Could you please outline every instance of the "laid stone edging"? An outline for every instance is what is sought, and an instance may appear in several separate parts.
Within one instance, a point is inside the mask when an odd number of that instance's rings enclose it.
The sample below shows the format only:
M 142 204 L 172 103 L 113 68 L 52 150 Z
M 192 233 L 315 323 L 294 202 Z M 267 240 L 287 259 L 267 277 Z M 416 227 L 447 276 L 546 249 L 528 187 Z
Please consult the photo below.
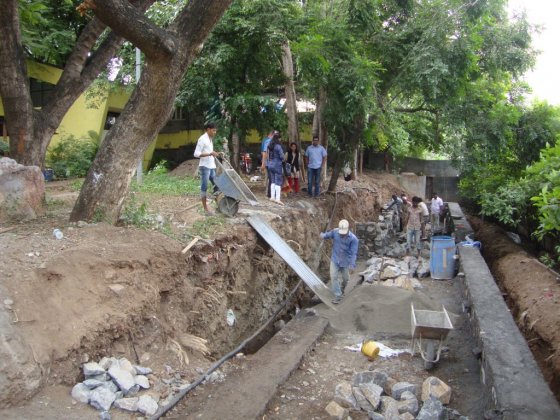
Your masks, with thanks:
M 546 383 L 536 362 L 527 344 L 506 305 L 490 271 L 478 249 L 471 247 L 458 247 L 463 275 L 459 277 L 464 296 L 468 303 L 466 307 L 476 340 L 481 350 L 480 366 L 482 383 L 487 387 L 492 399 L 488 401 L 493 405 L 486 409 L 497 409 L 501 414 L 503 419 L 545 419 L 560 418 L 560 406 Z

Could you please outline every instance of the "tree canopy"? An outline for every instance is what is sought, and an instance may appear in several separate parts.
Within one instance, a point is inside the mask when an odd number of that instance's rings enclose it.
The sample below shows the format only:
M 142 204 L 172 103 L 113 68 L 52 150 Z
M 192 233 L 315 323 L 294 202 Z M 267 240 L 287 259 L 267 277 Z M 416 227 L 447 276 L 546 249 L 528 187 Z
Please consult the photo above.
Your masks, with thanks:
M 70 104 L 104 71 L 110 59 L 120 56 L 123 75 L 132 74 L 134 46 L 141 48 L 145 62 L 143 75 L 118 125 L 100 151 L 87 178 L 73 218 L 91 218 L 96 214 L 105 214 L 115 221 L 134 170 L 134 158 L 124 160 L 123 154 L 140 156 L 166 119 L 173 106 L 181 106 L 222 123 L 228 134 L 243 137 L 251 127 L 263 132 L 272 127 L 285 128 L 286 114 L 276 112 L 275 100 L 284 93 L 286 75 L 282 60 L 286 45 L 293 47 L 296 94 L 317 102 L 318 129 L 340 158 L 335 166 L 334 180 L 341 166 L 359 146 L 400 155 L 422 156 L 427 150 L 452 156 L 466 175 L 463 185 L 465 194 L 479 200 L 483 191 L 492 193 L 503 180 L 521 176 L 526 166 L 540 159 L 539 150 L 555 144 L 558 131 L 557 111 L 545 104 L 525 105 L 526 86 L 518 79 L 534 62 L 535 52 L 530 44 L 533 28 L 523 15 L 508 18 L 505 0 L 312 0 L 304 2 L 283 0 L 237 0 L 230 6 L 230 1 L 138 0 L 131 2 L 116 0 L 92 0 L 81 5 L 82 15 L 76 12 L 73 1 L 6 0 L 6 10 L 0 17 L 0 24 L 7 28 L 0 44 L 0 88 L 10 132 L 21 133 L 9 142 L 12 155 L 25 163 L 42 164 L 47 145 Z M 25 57 L 64 67 L 63 75 L 55 90 L 54 100 L 39 110 L 32 108 L 25 76 Z M 99 198 L 111 182 L 120 185 L 106 198 Z M 125 129 L 136 121 L 143 121 L 141 133 Z M 201 23 L 207 20 L 217 24 L 212 30 Z M 99 173 L 108 181 L 99 182 Z

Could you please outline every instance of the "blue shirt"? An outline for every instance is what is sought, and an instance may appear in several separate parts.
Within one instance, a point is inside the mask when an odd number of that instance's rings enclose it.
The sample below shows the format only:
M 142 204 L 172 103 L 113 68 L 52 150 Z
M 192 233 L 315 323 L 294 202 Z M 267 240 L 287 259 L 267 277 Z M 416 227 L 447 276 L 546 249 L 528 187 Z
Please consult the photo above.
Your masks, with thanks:
M 338 267 L 344 268 L 348 267 L 353 269 L 356 265 L 356 261 L 358 250 L 359 240 L 350 230 L 347 235 L 339 235 L 339 229 L 333 229 L 333 230 L 320 234 L 321 238 L 326 239 L 333 239 L 333 245 L 331 259 Z
M 264 137 L 261 144 L 261 153 L 267 152 L 268 150 L 267 151 L 270 141 L 273 139 L 270 137 Z
M 305 155 L 308 159 L 308 167 L 312 169 L 316 169 L 321 168 L 323 160 L 327 155 L 326 149 L 321 145 L 313 146 L 315 145 L 310 145 L 306 150 Z

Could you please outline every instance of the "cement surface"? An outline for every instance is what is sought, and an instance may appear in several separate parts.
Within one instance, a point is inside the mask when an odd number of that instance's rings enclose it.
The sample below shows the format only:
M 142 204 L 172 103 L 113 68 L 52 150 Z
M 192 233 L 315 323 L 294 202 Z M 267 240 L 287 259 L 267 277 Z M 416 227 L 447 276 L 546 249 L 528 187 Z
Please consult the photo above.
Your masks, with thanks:
M 229 375 L 226 381 L 211 385 L 211 392 L 214 397 L 208 399 L 201 404 L 197 404 L 197 411 L 187 413 L 189 418 L 220 419 L 253 419 L 258 418 L 265 412 L 268 402 L 274 395 L 277 389 L 290 375 L 299 366 L 302 359 L 308 350 L 324 332 L 328 322 L 325 318 L 314 316 L 305 316 L 292 320 L 255 354 L 247 358 L 246 367 Z M 188 411 L 189 404 L 188 397 L 185 402 Z M 174 418 L 172 413 L 167 418 Z

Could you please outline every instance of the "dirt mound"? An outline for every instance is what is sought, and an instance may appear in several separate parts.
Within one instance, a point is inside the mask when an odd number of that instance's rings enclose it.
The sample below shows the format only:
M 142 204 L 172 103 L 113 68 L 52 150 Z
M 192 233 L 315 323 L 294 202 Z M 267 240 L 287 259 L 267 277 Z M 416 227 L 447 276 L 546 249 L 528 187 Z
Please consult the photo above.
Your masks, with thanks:
M 179 177 L 188 176 L 194 176 L 194 177 L 198 176 L 199 159 L 190 159 L 183 162 L 178 166 L 170 172 L 171 175 Z
M 497 282 L 500 287 L 520 329 L 524 334 L 534 355 L 541 369 L 553 392 L 560 398 L 560 328 L 560 276 L 545 266 L 536 259 L 524 251 L 522 247 L 514 243 L 506 234 L 504 230 L 496 226 L 485 223 L 475 218 L 470 218 L 469 221 L 475 230 L 477 240 L 482 241 L 482 252 Z

